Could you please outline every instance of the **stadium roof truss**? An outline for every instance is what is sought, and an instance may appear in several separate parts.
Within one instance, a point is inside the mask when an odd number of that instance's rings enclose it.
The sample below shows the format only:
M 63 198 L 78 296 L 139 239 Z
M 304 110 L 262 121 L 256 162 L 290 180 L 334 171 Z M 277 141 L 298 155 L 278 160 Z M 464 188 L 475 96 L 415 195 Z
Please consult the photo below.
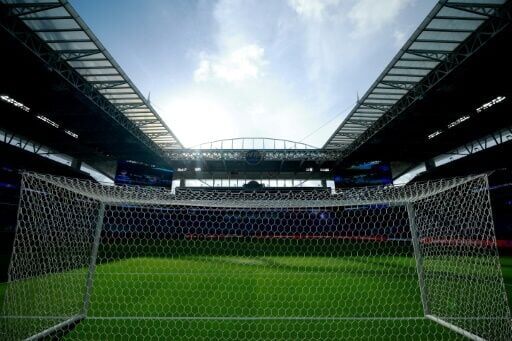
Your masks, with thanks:
M 296 150 L 298 149 L 303 150 L 319 149 L 316 147 L 305 143 L 282 139 L 262 137 L 240 137 L 238 138 L 224 139 L 203 143 L 202 143 L 189 149 L 212 150 L 212 149 L 223 150 L 236 150 L 234 149 L 243 150 L 259 149 L 262 150 L 272 149 L 291 150 L 289 149 Z
M 310 149 L 269 149 L 261 151 L 262 158 L 266 161 L 310 161 L 323 162 L 337 160 L 341 157 L 341 153 L 336 150 Z M 191 161 L 195 160 L 212 161 L 245 161 L 249 150 L 245 149 L 182 149 L 169 151 L 168 155 L 171 160 L 180 161 Z
M 85 94 L 127 129 L 154 150 L 159 152 L 183 147 L 179 141 L 144 96 L 140 92 L 110 54 L 66 0 L 46 0 L 42 1 L 28 0 L 0 0 L 7 9 L 10 16 L 14 16 L 21 20 L 39 38 L 39 42 L 14 27 L 8 27 L 11 33 L 61 74 L 66 79 Z M 40 44 L 48 46 L 54 54 L 50 56 Z M 80 75 L 83 80 L 77 79 L 76 74 Z
M 424 20 L 382 73 L 324 145 L 325 149 L 342 149 L 345 158 L 367 141 L 378 131 L 403 112 L 416 101 L 422 99 L 423 95 L 500 31 L 512 22 L 508 0 L 445 0 L 439 2 Z

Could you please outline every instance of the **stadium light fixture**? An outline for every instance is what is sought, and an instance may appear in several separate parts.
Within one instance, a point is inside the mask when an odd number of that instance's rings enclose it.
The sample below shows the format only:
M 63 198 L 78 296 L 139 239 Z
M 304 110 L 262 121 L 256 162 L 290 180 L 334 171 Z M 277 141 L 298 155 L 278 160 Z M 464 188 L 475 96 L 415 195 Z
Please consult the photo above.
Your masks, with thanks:
M 465 115 L 458 118 L 458 119 L 448 124 L 448 127 L 449 129 L 454 127 L 465 121 L 469 119 L 470 117 L 469 115 Z
M 506 96 L 498 96 L 492 100 L 486 103 L 485 103 L 478 108 L 476 110 L 477 113 L 479 113 L 488 109 L 496 104 L 500 103 L 501 102 L 506 99 Z
M 14 99 L 7 95 L 0 95 L 0 99 L 26 112 L 30 112 L 32 110 L 31 109 L 22 103 Z M 37 118 L 51 126 L 55 128 L 60 128 L 60 125 L 54 121 L 43 115 L 36 115 Z M 65 129 L 64 132 L 70 136 L 76 139 L 78 138 L 78 134 L 74 133 L 73 131 Z
M 47 117 L 42 115 L 37 115 L 36 117 L 42 121 L 56 128 L 59 128 L 60 126 L 59 124 L 53 121 Z
M 31 111 L 29 110 L 31 109 L 22 103 L 12 98 L 7 95 L 0 95 L 0 99 L 26 112 L 27 112 Z
M 200 172 L 202 169 L 199 167 L 195 167 L 197 168 L 194 168 L 195 173 L 196 172 Z
M 507 96 L 497 96 L 497 97 L 490 101 L 485 103 L 476 109 L 476 113 L 480 113 L 505 100 Z M 450 129 L 454 127 L 471 118 L 471 114 L 467 114 L 458 118 L 458 119 L 452 122 L 447 125 L 447 128 Z M 444 131 L 440 130 L 437 130 L 427 136 L 429 140 L 439 135 Z
M 441 134 L 443 132 L 440 130 L 438 130 L 428 135 L 428 139 L 432 139 L 437 136 Z
M 78 139 L 78 134 L 75 133 L 71 131 L 66 129 L 67 130 L 64 130 L 65 133 L 72 137 L 76 139 Z

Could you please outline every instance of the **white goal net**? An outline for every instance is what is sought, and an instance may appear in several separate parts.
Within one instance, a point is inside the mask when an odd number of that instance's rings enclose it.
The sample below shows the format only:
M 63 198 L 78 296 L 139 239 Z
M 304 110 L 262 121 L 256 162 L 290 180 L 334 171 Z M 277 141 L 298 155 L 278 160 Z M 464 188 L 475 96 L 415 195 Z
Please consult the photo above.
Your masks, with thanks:
M 1 314 L 1 338 L 6 340 L 56 338 L 95 340 L 133 339 L 218 340 L 439 339 L 512 340 L 510 313 L 497 250 L 486 175 L 394 187 L 390 186 L 343 190 L 336 193 L 318 192 L 179 191 L 176 195 L 165 189 L 155 188 L 107 186 L 87 181 L 29 173 L 23 178 L 16 234 Z

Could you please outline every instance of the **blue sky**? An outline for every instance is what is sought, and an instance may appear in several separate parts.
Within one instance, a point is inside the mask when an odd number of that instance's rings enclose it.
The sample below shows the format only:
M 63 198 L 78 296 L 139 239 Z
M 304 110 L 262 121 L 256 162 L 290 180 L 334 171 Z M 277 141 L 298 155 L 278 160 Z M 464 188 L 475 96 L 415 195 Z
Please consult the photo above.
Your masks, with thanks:
M 184 145 L 190 147 L 203 142 L 232 137 L 272 137 L 304 142 L 321 147 L 354 105 L 358 94 L 363 95 L 369 87 L 434 5 L 435 0 L 207 0 L 72 0 L 71 3 L 140 90 L 145 94 L 151 93 L 151 102 Z

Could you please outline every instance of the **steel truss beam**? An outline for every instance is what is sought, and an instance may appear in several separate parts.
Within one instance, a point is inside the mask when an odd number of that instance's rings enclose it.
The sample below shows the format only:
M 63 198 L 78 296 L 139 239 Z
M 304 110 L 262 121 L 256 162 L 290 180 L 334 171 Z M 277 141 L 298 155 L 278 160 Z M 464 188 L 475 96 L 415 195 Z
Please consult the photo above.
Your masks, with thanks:
M 214 161 L 245 161 L 248 149 L 205 149 L 201 150 L 197 149 L 175 149 L 167 152 L 168 159 L 172 161 L 191 161 L 195 160 Z M 312 161 L 321 162 L 338 160 L 343 153 L 337 150 L 315 149 L 277 149 L 275 150 L 259 150 L 265 161 Z
M 426 94 L 448 75 L 484 46 L 489 41 L 511 24 L 512 10 L 512 3 L 510 1 L 503 6 L 476 6 L 479 10 L 475 10 L 475 5 L 461 3 L 456 4 L 450 3 L 451 7 L 459 9 L 464 8 L 471 11 L 477 11 L 479 14 L 489 16 L 489 18 L 453 51 L 405 50 L 405 53 L 411 54 L 430 59 L 439 63 L 436 68 L 429 73 L 419 82 L 410 84 L 410 90 L 404 85 L 408 82 L 396 81 L 398 82 L 382 81 L 378 83 L 384 84 L 401 89 L 405 89 L 409 90 L 405 95 L 390 108 L 371 126 L 367 129 L 353 141 L 349 145 L 339 144 L 335 142 L 335 138 L 340 132 L 339 128 L 326 144 L 329 148 L 338 147 L 343 148 L 341 151 L 343 159 L 349 156 L 395 119 L 402 114 L 417 101 L 422 99 Z M 350 123 L 349 119 L 346 123 Z
M 68 64 L 69 56 L 67 56 L 65 51 L 55 51 L 48 47 L 44 41 L 26 27 L 24 23 L 19 20 L 4 4 L 0 4 L 0 27 L 5 30 L 33 53 L 64 79 L 73 87 L 81 93 L 93 103 L 109 117 L 127 131 L 152 152 L 164 161 L 165 155 L 164 151 L 145 134 L 117 108 L 98 91 L 92 84 L 102 83 L 101 89 L 116 87 L 126 83 L 126 81 L 90 82 L 88 81 Z M 31 11 L 39 9 L 41 11 L 48 9 L 48 4 L 41 4 L 41 7 L 35 3 L 30 5 Z M 92 50 L 87 53 L 100 52 L 100 51 Z
M 203 170 L 198 172 L 192 170 L 180 172 L 175 172 L 173 178 L 175 180 L 213 180 L 217 181 L 222 180 L 233 180 L 231 181 L 252 179 L 255 180 L 269 180 L 267 179 L 276 180 L 299 180 L 303 181 L 314 180 L 332 180 L 333 176 L 331 172 L 319 172 L 321 171 L 306 172 L 302 171 L 298 172 L 263 172 L 259 171 L 253 172 L 237 172 L 234 175 L 232 172 L 218 171 L 204 171 L 204 167 Z
M 512 141 L 512 126 L 511 126 L 498 131 L 487 135 L 483 137 L 465 144 L 443 155 L 468 156 L 480 152 L 501 144 Z
M 73 155 L 58 151 L 48 146 L 19 134 L 8 131 L 4 129 L 0 129 L 0 143 L 4 143 L 39 156 L 47 158 L 51 155 L 56 155 L 67 156 L 67 157 L 83 159 L 83 155 L 79 151 Z
M 39 12 L 48 10 L 60 7 L 62 4 L 53 2 L 46 3 L 41 2 L 37 3 L 13 3 L 5 4 L 3 5 L 13 11 L 17 16 L 22 16 L 32 14 Z
M 47 152 L 41 152 L 43 145 L 33 140 L 24 137 L 20 135 L 8 132 L 4 130 L 0 130 L 1 141 L 6 144 L 12 145 L 17 147 L 23 150 L 25 150 L 38 155 L 45 155 L 50 154 Z

